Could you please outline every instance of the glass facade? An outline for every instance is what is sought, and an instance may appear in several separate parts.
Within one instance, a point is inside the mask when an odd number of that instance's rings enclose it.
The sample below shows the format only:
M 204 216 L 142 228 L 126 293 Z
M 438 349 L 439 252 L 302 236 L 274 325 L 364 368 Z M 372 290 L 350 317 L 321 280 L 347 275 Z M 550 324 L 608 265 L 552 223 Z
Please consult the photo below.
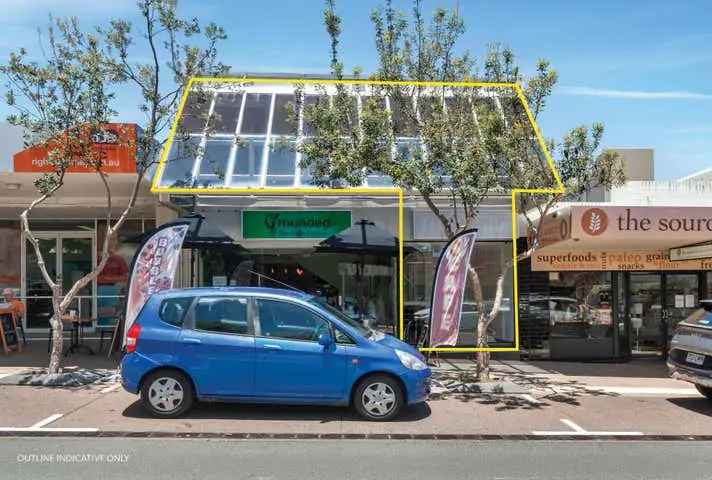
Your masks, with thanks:
M 96 263 L 104 240 L 105 224 L 104 220 L 34 220 L 31 224 L 50 275 L 61 280 L 63 292 L 67 292 L 78 279 L 89 272 Z M 106 265 L 93 284 L 85 286 L 70 305 L 68 310 L 75 310 L 81 318 L 96 318 L 95 326 L 110 327 L 114 325 L 125 295 L 131 261 L 138 244 L 135 239 L 146 229 L 154 229 L 155 221 L 151 219 L 128 219 L 118 233 L 118 239 L 109 245 L 109 258 Z M 2 220 L 0 224 L 0 244 L 9 247 L 0 250 L 0 288 L 11 287 L 26 304 L 25 327 L 31 329 L 47 329 L 52 315 L 51 293 L 37 264 L 37 258 L 33 247 L 28 241 L 22 246 L 22 236 L 19 222 Z
M 392 255 L 362 254 L 340 252 L 317 252 L 312 249 L 293 250 L 279 249 L 221 250 L 203 250 L 200 255 L 201 261 L 200 286 L 225 286 L 246 285 L 282 288 L 296 288 L 319 297 L 324 301 L 338 308 L 348 315 L 381 330 L 395 334 L 398 316 L 396 260 Z
M 642 355 L 665 356 L 676 325 L 698 308 L 699 300 L 707 290 L 709 272 L 610 272 L 533 272 L 526 267 L 520 273 L 520 331 L 522 350 L 531 356 L 563 360 L 610 359 Z
M 428 318 L 435 272 L 439 256 L 447 242 L 407 242 L 408 247 L 412 247 L 416 250 L 405 258 L 405 325 L 406 335 L 412 343 L 422 342 L 425 335 L 423 325 Z M 511 259 L 511 242 L 479 242 L 475 244 L 473 263 L 480 277 L 485 302 L 484 307 L 487 313 L 491 308 L 495 296 L 497 279 L 507 260 Z M 512 276 L 510 272 L 505 278 L 503 299 L 499 314 L 490 326 L 488 333 L 488 345 L 501 347 L 514 346 L 514 313 L 512 305 L 513 291 Z M 475 347 L 475 330 L 481 308 L 475 301 L 469 280 L 465 292 L 457 347 Z
M 301 140 L 309 137 L 313 132 L 297 105 L 307 108 L 321 101 L 331 101 L 331 96 L 304 92 L 301 102 L 297 102 L 294 93 L 285 93 L 285 89 L 266 86 L 262 91 L 251 86 L 241 93 L 208 90 L 189 94 L 179 125 L 188 137 L 175 139 L 159 182 L 160 187 L 226 188 L 310 186 L 313 182 L 312 177 L 300 167 L 301 156 L 296 147 Z M 348 108 L 349 123 L 357 123 L 364 108 L 390 111 L 396 136 L 391 155 L 413 155 L 416 150 L 421 150 L 415 139 L 416 104 L 412 106 L 366 91 L 355 91 Z M 363 187 L 393 187 L 392 179 L 377 172 L 367 172 Z M 436 107 L 436 97 L 423 96 L 417 101 L 421 117 L 427 117 Z
M 0 220 L 0 251 L 0 290 L 6 288 L 12 288 L 16 290 L 18 296 L 20 292 L 21 274 L 21 258 L 19 254 L 21 250 L 21 238 L 20 225 L 19 221 L 5 220 Z

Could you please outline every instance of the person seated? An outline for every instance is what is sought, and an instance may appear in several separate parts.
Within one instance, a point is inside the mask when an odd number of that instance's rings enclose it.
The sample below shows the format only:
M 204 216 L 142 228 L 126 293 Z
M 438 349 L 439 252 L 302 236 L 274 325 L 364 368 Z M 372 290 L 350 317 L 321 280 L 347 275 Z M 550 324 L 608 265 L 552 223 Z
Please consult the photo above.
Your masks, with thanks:
M 4 288 L 3 293 L 4 301 L 9 305 L 13 312 L 15 316 L 16 326 L 20 331 L 22 335 L 23 339 L 23 343 L 27 343 L 22 322 L 22 317 L 24 316 L 25 310 L 24 304 L 15 295 L 13 289 L 9 288 Z

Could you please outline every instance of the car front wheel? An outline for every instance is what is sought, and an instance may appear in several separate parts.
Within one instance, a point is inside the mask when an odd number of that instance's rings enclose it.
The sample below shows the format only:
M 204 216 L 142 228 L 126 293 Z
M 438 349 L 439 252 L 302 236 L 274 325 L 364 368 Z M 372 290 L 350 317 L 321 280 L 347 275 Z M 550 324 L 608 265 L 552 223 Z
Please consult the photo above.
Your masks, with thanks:
M 699 392 L 707 398 L 707 399 L 712 400 L 712 388 L 704 386 L 699 384 L 695 384 L 695 386 Z
M 398 382 L 391 377 L 384 375 L 372 375 L 362 380 L 358 385 L 354 393 L 353 403 L 355 408 L 359 415 L 368 420 L 377 421 L 385 421 L 394 418 L 400 411 L 404 403 L 404 396 L 401 388 Z
M 194 399 L 194 393 L 191 381 L 182 373 L 172 370 L 159 370 L 150 374 L 142 383 L 141 398 L 144 406 L 153 416 L 165 418 L 172 418 L 177 417 L 188 411 L 192 406 Z

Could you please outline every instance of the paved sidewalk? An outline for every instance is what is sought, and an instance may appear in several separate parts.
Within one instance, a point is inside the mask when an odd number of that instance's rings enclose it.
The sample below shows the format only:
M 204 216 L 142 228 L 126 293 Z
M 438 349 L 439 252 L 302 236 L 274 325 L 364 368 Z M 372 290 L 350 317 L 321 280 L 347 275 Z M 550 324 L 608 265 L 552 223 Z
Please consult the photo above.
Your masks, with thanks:
M 567 395 L 571 396 L 608 394 L 621 395 L 690 395 L 697 396 L 697 392 L 693 385 L 670 378 L 665 363 L 658 359 L 651 358 L 636 360 L 626 363 L 589 363 L 538 361 L 497 361 L 492 363 L 491 371 L 496 383 L 506 387 L 513 385 L 519 386 L 520 390 L 511 389 L 514 394 L 523 390 L 536 398 L 547 397 L 553 395 Z M 456 387 L 460 387 L 475 375 L 475 363 L 468 360 L 445 360 L 440 361 L 440 366 L 432 368 L 440 384 L 448 381 Z
M 66 389 L 53 389 L 25 386 L 0 386 L 0 431 L 11 429 L 39 433 L 47 431 L 142 432 L 191 434 L 242 433 L 269 434 L 330 434 L 353 435 L 370 434 L 421 435 L 553 435 L 595 436 L 613 432 L 622 436 L 649 435 L 712 435 L 712 403 L 701 396 L 690 385 L 668 378 L 663 362 L 642 360 L 624 364 L 582 364 L 551 362 L 494 362 L 493 372 L 498 381 L 516 386 L 521 392 L 490 393 L 466 395 L 448 392 L 441 393 L 425 404 L 407 408 L 397 420 L 383 423 L 365 422 L 344 408 L 245 405 L 241 404 L 201 404 L 183 418 L 168 420 L 150 418 L 141 407 L 137 397 L 123 391 L 118 384 Z M 435 372 L 438 378 L 465 379 L 475 366 L 469 361 L 447 361 Z M 0 374 L 8 369 L 0 366 Z

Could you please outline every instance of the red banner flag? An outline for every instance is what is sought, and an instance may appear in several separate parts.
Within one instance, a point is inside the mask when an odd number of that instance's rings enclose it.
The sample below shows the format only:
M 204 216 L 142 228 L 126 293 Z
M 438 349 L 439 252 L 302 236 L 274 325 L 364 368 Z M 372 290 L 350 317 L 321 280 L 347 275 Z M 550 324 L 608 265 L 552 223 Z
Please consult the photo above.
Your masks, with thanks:
M 189 227 L 189 223 L 171 223 L 161 227 L 140 246 L 134 258 L 129 285 L 123 336 L 123 341 L 125 345 L 126 334 L 150 296 L 155 293 L 172 288 L 182 245 Z
M 458 339 L 463 299 L 466 285 L 468 267 L 475 242 L 477 230 L 473 229 L 462 232 L 452 239 L 446 246 L 440 256 L 437 266 L 432 294 L 430 324 L 430 348 L 444 345 L 455 346 Z

